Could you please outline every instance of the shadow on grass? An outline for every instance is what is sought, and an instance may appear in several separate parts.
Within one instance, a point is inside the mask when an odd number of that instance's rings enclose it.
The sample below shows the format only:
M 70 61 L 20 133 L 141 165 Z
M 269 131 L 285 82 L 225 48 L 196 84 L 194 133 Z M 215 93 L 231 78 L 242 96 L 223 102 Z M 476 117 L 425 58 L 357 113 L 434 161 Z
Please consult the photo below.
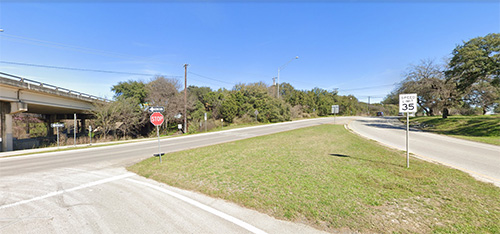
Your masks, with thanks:
M 343 154 L 339 154 L 333 153 L 328 155 L 341 158 L 350 158 L 356 160 L 363 161 L 375 164 L 380 165 L 383 167 L 388 166 L 399 167 L 397 168 L 405 167 L 405 165 L 401 164 L 390 163 L 390 162 L 378 160 L 364 158 L 362 157 L 357 157 Z
M 351 157 L 349 155 L 339 154 L 330 154 L 330 156 L 341 157 Z

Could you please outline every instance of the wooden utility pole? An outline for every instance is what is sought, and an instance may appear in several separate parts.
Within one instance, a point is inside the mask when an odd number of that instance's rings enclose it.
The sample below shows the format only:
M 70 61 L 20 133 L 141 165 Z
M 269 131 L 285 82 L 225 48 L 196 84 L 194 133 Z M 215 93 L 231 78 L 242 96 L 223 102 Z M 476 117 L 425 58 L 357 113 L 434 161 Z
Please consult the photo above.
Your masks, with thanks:
M 190 65 L 188 64 L 184 64 L 185 72 L 185 81 L 184 103 L 184 133 L 186 133 L 188 132 L 187 119 L 187 67 Z

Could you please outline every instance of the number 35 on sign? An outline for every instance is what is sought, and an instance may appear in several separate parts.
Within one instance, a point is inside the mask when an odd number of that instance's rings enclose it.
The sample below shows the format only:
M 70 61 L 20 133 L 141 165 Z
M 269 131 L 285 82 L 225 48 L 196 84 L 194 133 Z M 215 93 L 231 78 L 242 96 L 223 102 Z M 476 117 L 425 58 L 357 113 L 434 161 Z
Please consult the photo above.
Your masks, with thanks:
M 406 112 L 417 112 L 417 94 L 400 94 L 399 97 L 399 112 L 403 113 Z

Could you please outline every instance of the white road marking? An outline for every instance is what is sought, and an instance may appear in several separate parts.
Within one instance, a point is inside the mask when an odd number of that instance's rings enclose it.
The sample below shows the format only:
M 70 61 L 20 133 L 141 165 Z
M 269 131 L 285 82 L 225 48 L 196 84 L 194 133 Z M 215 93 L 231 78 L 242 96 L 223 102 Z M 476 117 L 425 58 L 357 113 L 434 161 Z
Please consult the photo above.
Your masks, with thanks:
M 258 234 L 267 234 L 266 232 L 254 226 L 234 217 L 224 213 L 220 211 L 194 200 L 179 194 L 157 186 L 147 183 L 139 181 L 132 179 L 127 179 L 127 181 L 134 182 L 151 188 L 169 195 L 185 202 L 196 207 L 206 211 L 221 218 L 226 220 L 243 228 L 253 233 Z
M 0 210 L 32 202 L 40 200 L 59 195 L 65 193 L 74 191 L 94 186 L 114 181 L 129 177 L 135 175 L 137 175 L 133 173 L 127 173 L 125 174 L 108 178 L 88 183 L 72 188 L 53 192 L 37 197 L 26 200 L 20 201 L 13 203 L 0 206 Z

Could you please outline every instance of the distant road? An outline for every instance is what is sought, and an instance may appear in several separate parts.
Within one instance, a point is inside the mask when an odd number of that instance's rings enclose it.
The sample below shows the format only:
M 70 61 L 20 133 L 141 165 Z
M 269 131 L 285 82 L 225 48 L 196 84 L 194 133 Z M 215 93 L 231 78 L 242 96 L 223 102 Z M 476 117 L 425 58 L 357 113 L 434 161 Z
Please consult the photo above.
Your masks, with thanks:
M 496 146 L 487 144 L 474 142 L 436 134 L 429 133 L 415 130 L 410 130 L 410 152 L 423 159 L 438 162 L 442 164 L 450 166 L 466 172 L 481 180 L 493 183 L 500 188 L 500 146 Z M 349 127 L 357 133 L 368 138 L 373 139 L 383 144 L 402 150 L 406 150 L 405 141 L 405 134 L 406 126 L 399 121 L 394 117 L 374 117 L 372 118 L 360 118 L 350 123 Z
M 126 171 L 124 167 L 150 157 L 158 151 L 156 140 L 147 141 L 120 145 L 14 157 L 0 158 L 0 233 L 322 233 L 306 225 L 277 220 L 269 216 L 222 200 L 175 188 L 147 179 Z M 167 153 L 177 151 L 237 140 L 333 122 L 333 118 L 320 118 L 259 126 L 209 133 L 161 139 L 161 150 Z M 344 119 L 337 117 L 337 121 Z

